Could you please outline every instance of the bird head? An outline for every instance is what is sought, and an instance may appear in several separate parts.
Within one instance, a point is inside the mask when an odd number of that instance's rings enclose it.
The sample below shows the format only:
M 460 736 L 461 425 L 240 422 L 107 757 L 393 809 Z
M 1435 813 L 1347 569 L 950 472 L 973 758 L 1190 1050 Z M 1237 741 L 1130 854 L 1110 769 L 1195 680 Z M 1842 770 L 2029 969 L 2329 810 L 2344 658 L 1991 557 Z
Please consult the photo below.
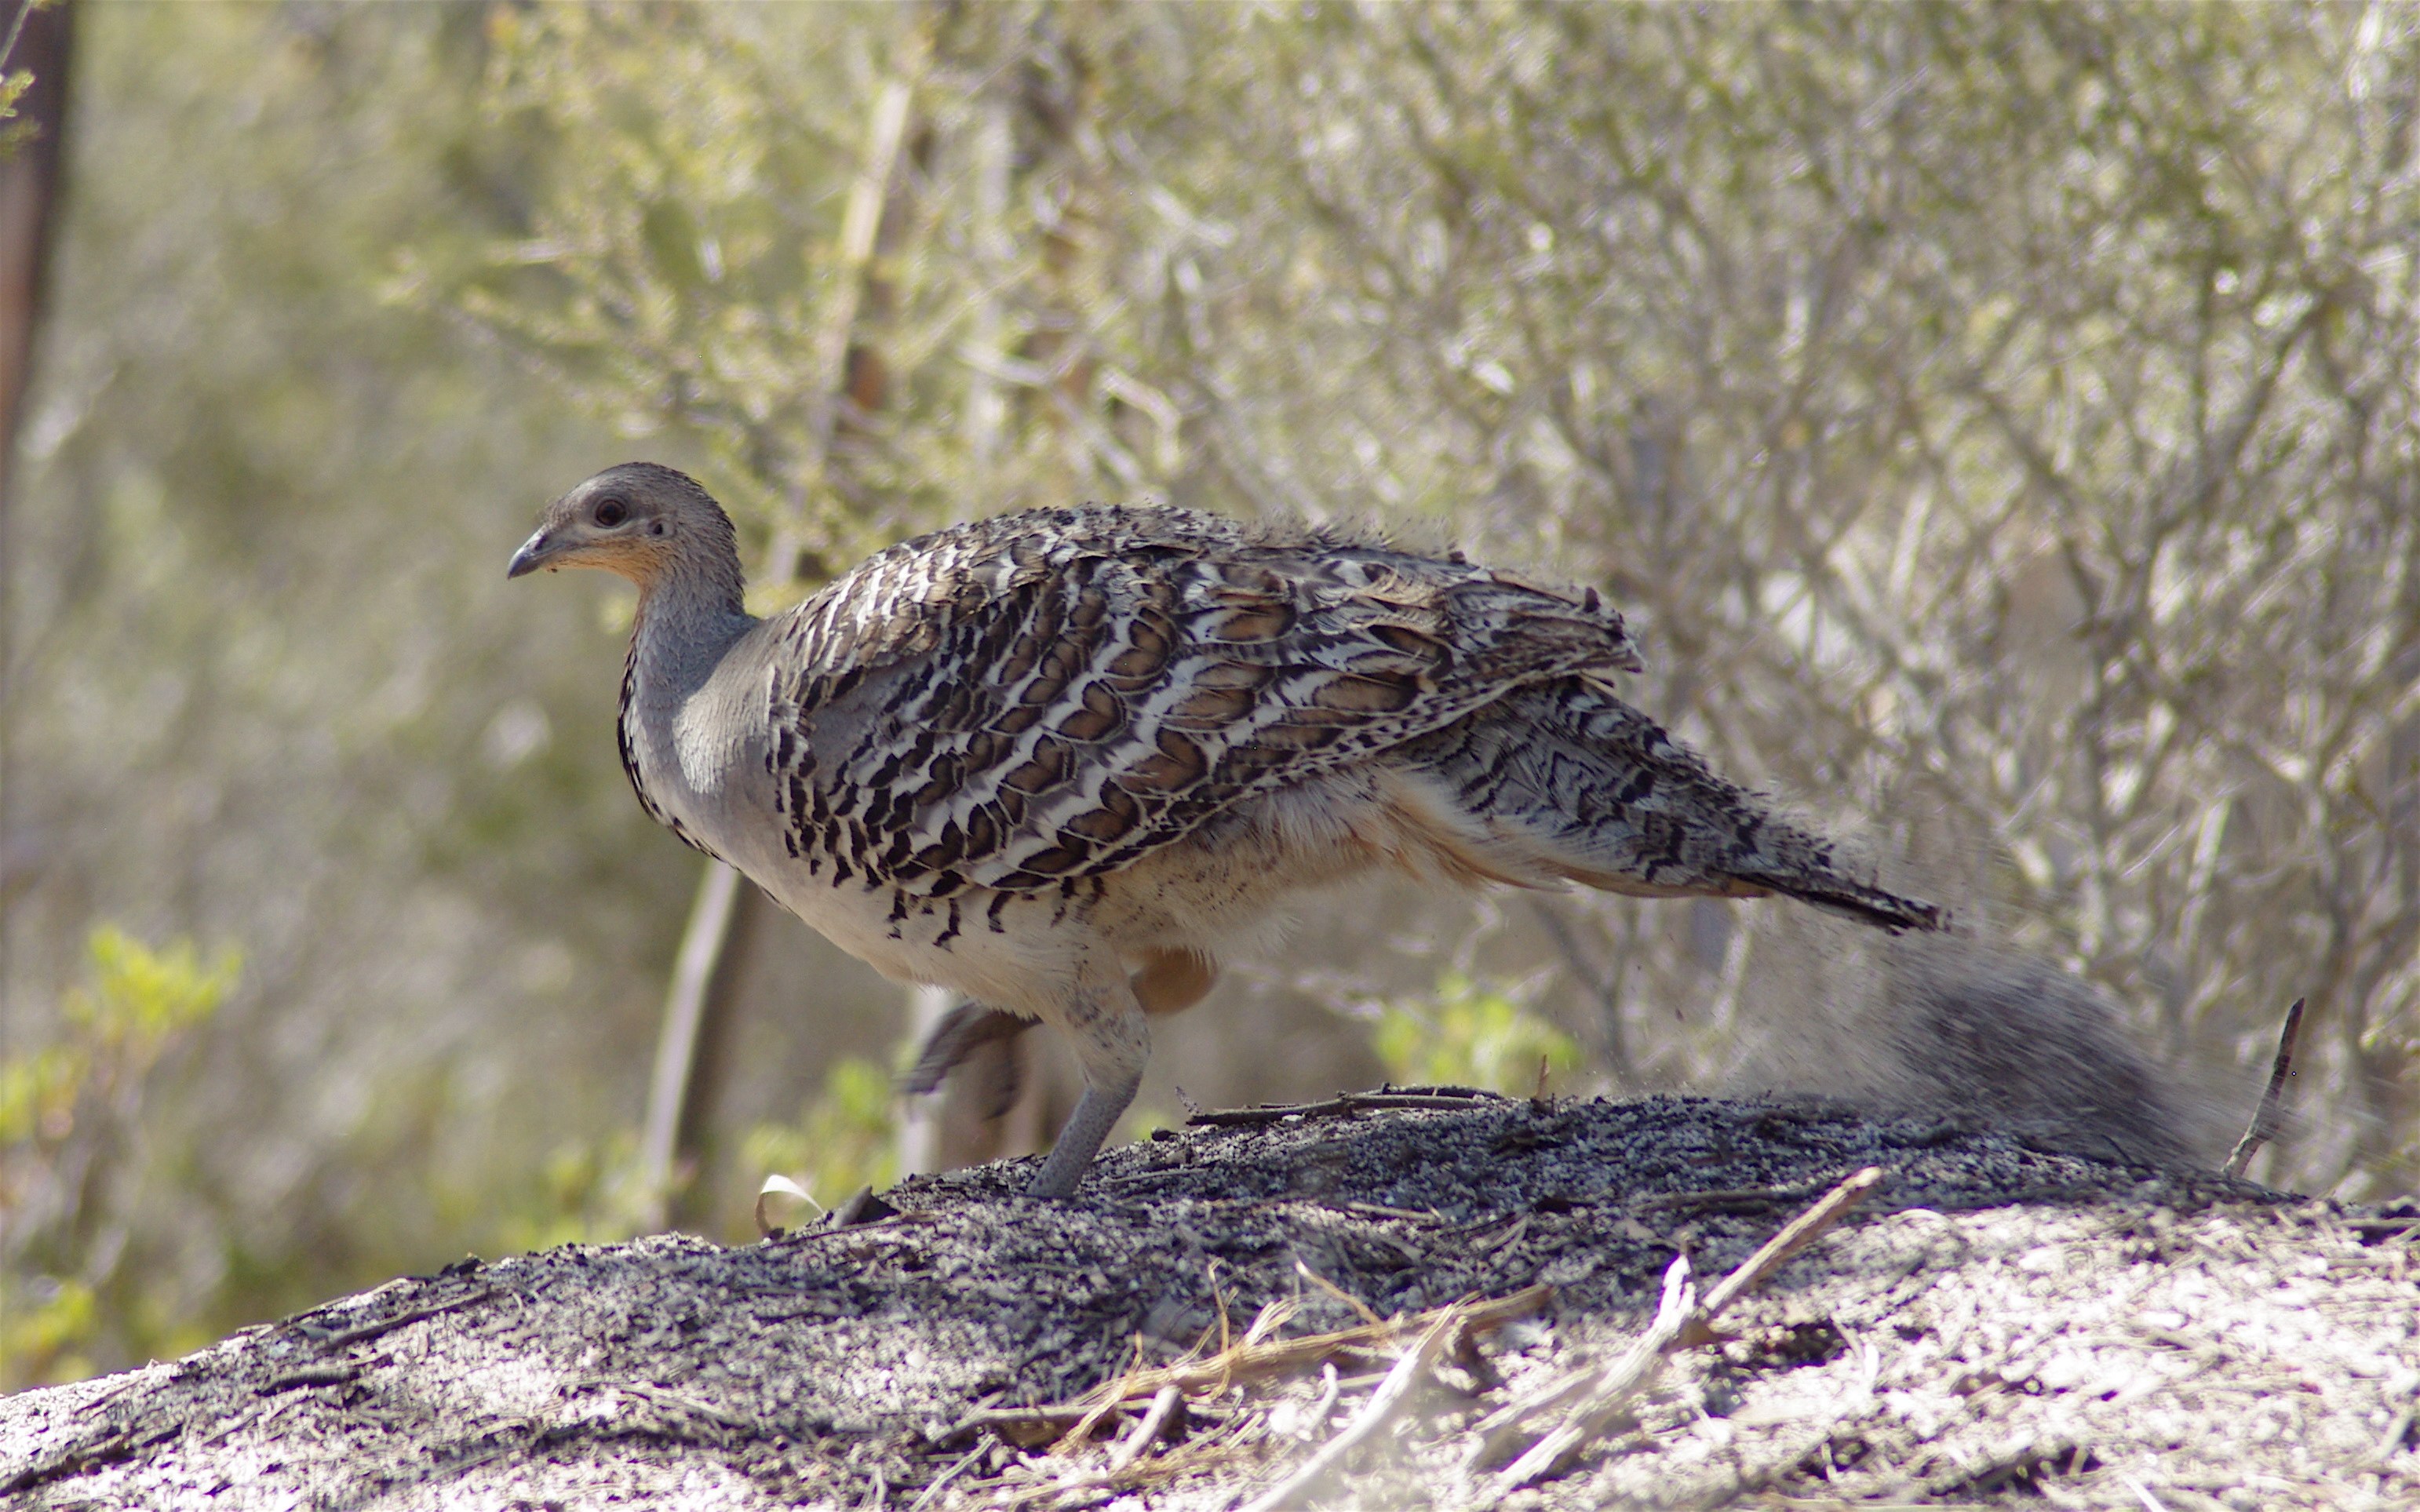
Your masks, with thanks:
M 736 574 L 736 543 L 729 518 L 699 484 L 679 471 L 651 463 L 632 462 L 611 468 L 583 482 L 549 505 L 536 530 L 513 556 L 506 576 L 513 579 L 541 568 L 593 567 L 617 573 L 648 590 L 685 562 L 719 563 L 728 558 Z

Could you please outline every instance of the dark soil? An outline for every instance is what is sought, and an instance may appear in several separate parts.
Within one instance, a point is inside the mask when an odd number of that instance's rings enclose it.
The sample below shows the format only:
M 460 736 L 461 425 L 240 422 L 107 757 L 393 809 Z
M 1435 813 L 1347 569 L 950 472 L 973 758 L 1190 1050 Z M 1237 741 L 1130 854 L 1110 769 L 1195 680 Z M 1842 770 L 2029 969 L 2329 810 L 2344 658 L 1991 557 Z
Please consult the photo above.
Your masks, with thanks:
M 1295 1369 L 1195 1384 L 1146 1444 L 1132 1438 L 1148 1391 L 1076 1434 L 1067 1403 L 1133 1369 L 1233 1344 L 1267 1308 L 1269 1337 L 1317 1335 L 1548 1283 L 1553 1297 L 1535 1316 L 1469 1335 L 1300 1505 L 2043 1505 L 2142 1508 L 2420 1505 L 2418 1216 L 2298 1200 L 2218 1178 L 2109 1165 L 1942 1124 L 1867 1121 L 1835 1108 L 1673 1099 L 1541 1104 L 1473 1095 L 1175 1131 L 1107 1155 L 1071 1203 L 1017 1196 L 1027 1162 L 902 1181 L 866 1221 L 727 1249 L 678 1235 L 449 1268 L 243 1333 L 182 1361 L 0 1400 L 0 1501 L 11 1507 L 1233 1506 L 1277 1482 L 1351 1421 L 1417 1330 L 1319 1350 Z M 1844 1176 L 1872 1165 L 1890 1174 L 1867 1202 L 1720 1319 L 1721 1341 L 1677 1354 L 1633 1420 L 1606 1430 L 1559 1476 L 1503 1493 L 1469 1460 L 1481 1418 L 1542 1383 L 1610 1359 L 1644 1326 L 1676 1251 L 1708 1286 Z

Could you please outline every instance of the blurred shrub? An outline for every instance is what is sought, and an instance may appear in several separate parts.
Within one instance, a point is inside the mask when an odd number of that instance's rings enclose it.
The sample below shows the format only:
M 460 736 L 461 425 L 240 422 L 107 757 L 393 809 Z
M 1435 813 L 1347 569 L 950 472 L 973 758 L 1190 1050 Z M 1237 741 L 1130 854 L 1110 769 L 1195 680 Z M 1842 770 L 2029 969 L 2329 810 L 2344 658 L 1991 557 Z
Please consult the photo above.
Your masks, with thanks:
M 1388 1004 L 1382 1009 L 1372 1030 L 1373 1046 L 1396 1085 L 1447 1085 L 1475 1087 L 1512 1095 L 1533 1095 L 1582 1068 L 1583 1057 L 1575 1039 L 1529 1011 L 1507 991 L 1482 984 L 1451 969 L 1439 977 L 1435 994 L 1414 1001 Z
M 897 1098 L 892 1075 L 872 1060 L 853 1057 L 841 1058 L 828 1070 L 823 1088 L 796 1123 L 761 1123 L 748 1130 L 739 1142 L 737 1155 L 748 1191 L 752 1191 L 765 1175 L 779 1173 L 799 1184 L 824 1209 L 835 1207 L 862 1187 L 886 1188 L 897 1179 Z
M 532 1187 L 502 1202 L 495 1241 L 505 1254 L 537 1250 L 567 1243 L 609 1243 L 627 1240 L 644 1232 L 644 1219 L 653 1206 L 644 1185 L 636 1133 L 624 1129 L 597 1141 L 570 1141 L 557 1147 L 542 1163 Z
M 101 925 L 87 937 L 89 982 L 68 993 L 60 1010 L 61 1037 L 54 1042 L 0 1056 L 0 1207 L 9 1213 L 5 1239 L 0 1239 L 0 1283 L 10 1295 L 0 1314 L 0 1390 L 88 1375 L 101 1347 L 116 1356 L 172 1353 L 199 1341 L 191 1326 L 144 1304 L 140 1270 L 125 1266 L 132 1202 L 148 1175 L 143 1130 L 155 1067 L 216 1012 L 236 983 L 241 964 L 231 949 L 204 958 L 189 940 L 153 950 L 113 925 Z
M 245 973 L 210 1025 L 145 1080 L 143 1171 L 126 1170 L 122 1268 L 143 1274 L 137 1301 L 212 1335 L 487 1245 L 559 1140 L 594 1140 L 634 1116 L 621 1072 L 643 1062 L 689 868 L 635 810 L 612 753 L 610 691 L 621 651 L 580 595 L 506 593 L 499 567 L 538 506 L 614 442 L 459 325 L 379 301 L 396 248 L 481 243 L 515 222 L 517 140 L 478 118 L 481 18 L 475 6 L 80 7 L 63 219 L 7 510 L 0 829 L 0 1040 L 14 1051 L 70 1042 L 61 1013 L 93 919 L 241 945 Z M 135 1364 L 156 1347 L 104 1288 L 97 1365 Z
M 1812 800 L 1985 928 L 2098 981 L 2172 1058 L 2255 1085 L 2282 1004 L 2308 995 L 2304 1127 L 2262 1157 L 2270 1180 L 2365 1196 L 2420 1181 L 2420 14 L 2389 7 L 94 7 L 85 12 L 68 225 L 9 520 L 4 922 L 11 1117 L 34 1129 L 96 1071 L 57 1012 L 96 916 L 242 942 L 249 966 L 189 1078 L 149 1074 L 161 1159 L 112 1277 L 146 1266 L 149 1305 L 223 1328 L 495 1240 L 613 1233 L 626 1202 L 619 1145 L 692 868 L 630 805 L 600 701 L 619 652 L 578 595 L 501 593 L 496 568 L 540 501 L 607 456 L 650 453 L 704 473 L 759 547 L 763 603 L 912 528 L 1024 505 L 1141 496 L 1235 512 L 1363 513 L 1609 594 L 1635 619 L 1651 663 L 1629 695 L 1742 776 Z M 1634 1086 L 1756 1081 L 1755 1025 L 1857 989 L 1854 949 L 1782 907 L 1583 899 L 1553 905 L 1565 972 L 1520 1003 Z M 1427 949 L 1480 982 L 1535 968 L 1528 912 L 1486 905 L 1422 915 Z M 1321 915 L 1318 964 L 1406 1007 L 1435 963 L 1391 950 L 1394 923 Z M 148 1327 L 69 1265 L 49 1300 L 64 1337 L 91 1292 L 101 1362 L 139 1359 Z M 1478 1006 L 1420 1026 L 1455 1066 L 1512 1031 Z M 792 1125 L 775 1167 L 864 1145 L 876 1097 L 818 1134 Z
M 60 1013 L 70 1037 L 58 1043 L 0 1058 L 0 1145 L 62 1145 L 75 1131 L 77 1105 L 87 1097 L 105 1106 L 117 1088 L 139 1082 L 178 1032 L 209 1019 L 231 990 L 240 970 L 240 957 L 229 949 L 204 965 L 190 941 L 179 940 L 156 953 L 111 924 L 95 928 L 85 943 L 95 982 L 68 993 Z

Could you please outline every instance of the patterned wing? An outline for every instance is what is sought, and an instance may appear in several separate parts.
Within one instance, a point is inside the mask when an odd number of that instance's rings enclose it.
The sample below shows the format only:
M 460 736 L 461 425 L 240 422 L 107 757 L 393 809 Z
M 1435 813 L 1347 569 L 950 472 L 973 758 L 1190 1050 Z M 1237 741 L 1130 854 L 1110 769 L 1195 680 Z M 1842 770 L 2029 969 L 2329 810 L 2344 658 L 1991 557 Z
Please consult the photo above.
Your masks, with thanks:
M 1225 520 L 1178 510 L 1090 509 L 1012 517 L 927 537 L 879 556 L 799 610 L 798 671 L 775 683 L 776 765 L 793 854 L 911 893 L 943 898 L 970 886 L 1029 891 L 1123 868 L 1240 800 L 1338 768 L 1422 735 L 1538 679 L 1637 666 L 1619 616 L 1590 594 L 1542 589 L 1499 573 L 1322 534 L 1254 535 Z

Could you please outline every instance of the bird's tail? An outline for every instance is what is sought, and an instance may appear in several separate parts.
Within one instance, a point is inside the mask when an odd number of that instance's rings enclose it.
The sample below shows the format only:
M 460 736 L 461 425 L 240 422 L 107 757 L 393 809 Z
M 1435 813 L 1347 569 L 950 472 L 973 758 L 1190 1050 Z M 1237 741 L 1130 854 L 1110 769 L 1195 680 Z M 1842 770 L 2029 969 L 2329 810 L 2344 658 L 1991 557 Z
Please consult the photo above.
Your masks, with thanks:
M 1903 897 L 1835 872 L 1820 876 L 1776 876 L 1764 884 L 1771 891 L 1783 893 L 1824 911 L 1896 933 L 1910 930 L 1935 932 L 1948 929 L 1951 916 L 1938 905 Z
M 1571 678 L 1528 687 L 1402 751 L 1485 832 L 1499 873 L 1559 876 L 1608 890 L 1654 896 L 1786 894 L 1834 914 L 1890 931 L 1940 931 L 1949 924 L 1946 911 L 1855 879 L 1836 862 L 1834 847 L 1712 770 L 1702 759 L 1591 678 Z

